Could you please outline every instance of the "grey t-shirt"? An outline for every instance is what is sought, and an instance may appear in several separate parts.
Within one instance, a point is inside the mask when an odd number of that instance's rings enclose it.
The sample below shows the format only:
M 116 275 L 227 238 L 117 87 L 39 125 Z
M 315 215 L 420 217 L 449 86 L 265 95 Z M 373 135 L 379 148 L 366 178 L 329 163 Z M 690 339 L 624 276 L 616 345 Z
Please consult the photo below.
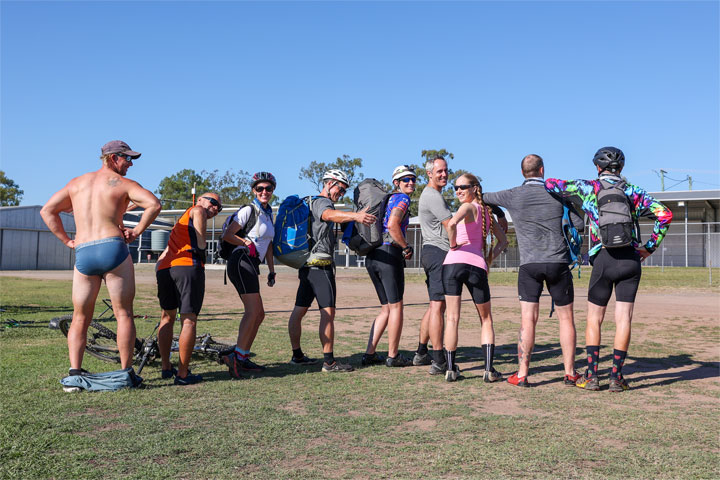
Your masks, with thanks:
M 311 229 L 312 237 L 315 243 L 311 255 L 311 259 L 319 257 L 328 258 L 332 261 L 334 259 L 335 241 L 334 222 L 322 220 L 322 215 L 325 210 L 330 209 L 335 209 L 333 203 L 329 198 L 320 196 L 312 200 L 311 207 L 312 220 L 311 221 Z
M 483 201 L 488 204 L 494 204 L 505 208 L 510 212 L 517 236 L 520 256 L 520 265 L 535 263 L 569 263 L 570 259 L 567 245 L 562 230 L 563 205 L 559 199 L 553 196 L 545 190 L 544 181 L 540 178 L 532 178 L 525 181 L 523 185 L 502 191 L 483 194 Z M 571 219 L 578 230 L 582 230 L 584 224 L 582 218 L 572 215 Z
M 449 251 L 449 240 L 445 229 L 441 223 L 453 216 L 445 200 L 440 193 L 436 189 L 426 186 L 420 195 L 418 211 L 423 241 L 423 245 L 433 245 L 445 251 Z

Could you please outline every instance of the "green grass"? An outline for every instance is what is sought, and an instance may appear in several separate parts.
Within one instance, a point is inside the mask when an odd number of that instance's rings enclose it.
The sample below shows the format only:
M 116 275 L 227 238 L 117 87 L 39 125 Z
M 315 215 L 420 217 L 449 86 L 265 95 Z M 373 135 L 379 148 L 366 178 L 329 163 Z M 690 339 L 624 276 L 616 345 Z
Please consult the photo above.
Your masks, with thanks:
M 695 324 L 691 316 L 672 320 L 684 326 L 682 342 L 669 333 L 633 343 L 629 365 L 636 389 L 612 397 L 607 391 L 592 393 L 561 386 L 555 323 L 540 322 L 533 371 L 551 372 L 553 380 L 526 391 L 503 384 L 483 384 L 479 364 L 480 348 L 460 346 L 459 363 L 472 366 L 460 383 L 450 385 L 418 368 L 390 370 L 384 367 L 365 368 L 350 374 L 323 375 L 318 368 L 298 369 L 287 364 L 289 350 L 285 314 L 266 317 L 253 349 L 269 370 L 258 377 L 231 381 L 222 366 L 197 358 L 193 368 L 208 380 L 194 387 L 173 387 L 171 381 L 160 379 L 158 363 L 143 371 L 146 388 L 112 393 L 63 394 L 58 381 L 67 371 L 67 346 L 60 332 L 46 328 L 49 319 L 69 309 L 70 282 L 1 278 L 3 321 L 11 318 L 21 323 L 0 331 L 2 417 L 0 423 L 0 478 L 199 478 L 641 478 L 720 478 L 717 362 L 698 360 L 688 342 L 717 346 L 719 325 Z M 234 338 L 238 319 L 213 314 L 209 305 L 207 319 L 198 328 L 224 340 Z M 366 331 L 339 336 L 336 351 L 353 354 L 350 361 L 358 366 Z M 499 345 L 496 364 L 500 372 L 514 371 L 514 344 Z M 700 271 L 666 270 L 668 288 L 679 282 L 699 282 Z M 308 319 L 304 339 L 307 350 L 317 351 L 316 322 Z M 497 312 L 496 331 L 516 330 L 513 315 Z M 137 309 L 156 308 L 153 292 L 138 291 Z M 92 371 L 110 370 L 112 366 L 87 356 L 84 366 Z M 336 323 L 346 332 L 356 318 L 340 310 Z M 157 319 L 137 320 L 139 335 L 147 335 Z M 502 278 L 512 285 L 513 273 L 492 272 L 492 282 Z M 691 367 L 696 376 L 674 376 L 676 367 Z M 663 280 L 659 270 L 647 269 L 644 279 Z M 603 366 L 608 366 L 609 348 L 603 348 Z M 637 328 L 654 329 L 651 323 Z

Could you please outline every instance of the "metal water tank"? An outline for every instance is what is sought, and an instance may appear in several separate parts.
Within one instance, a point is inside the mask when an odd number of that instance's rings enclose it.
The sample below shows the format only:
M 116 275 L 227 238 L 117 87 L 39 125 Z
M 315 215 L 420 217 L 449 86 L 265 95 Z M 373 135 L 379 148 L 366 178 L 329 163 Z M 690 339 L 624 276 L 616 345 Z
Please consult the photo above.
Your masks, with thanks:
M 169 236 L 170 232 L 165 230 L 153 230 L 151 233 L 151 250 L 160 252 L 164 250 L 168 244 Z

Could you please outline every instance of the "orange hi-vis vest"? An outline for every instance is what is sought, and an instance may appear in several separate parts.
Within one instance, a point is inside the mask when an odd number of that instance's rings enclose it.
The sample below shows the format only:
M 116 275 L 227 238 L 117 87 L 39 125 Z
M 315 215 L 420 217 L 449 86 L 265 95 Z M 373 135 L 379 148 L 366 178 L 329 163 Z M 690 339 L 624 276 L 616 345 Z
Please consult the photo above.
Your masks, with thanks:
M 157 269 L 161 270 L 176 266 L 198 266 L 204 269 L 204 264 L 197 253 L 191 251 L 191 249 L 198 249 L 197 233 L 190 215 L 191 210 L 195 207 L 189 207 L 174 226 L 169 237 L 167 254 L 158 264 Z

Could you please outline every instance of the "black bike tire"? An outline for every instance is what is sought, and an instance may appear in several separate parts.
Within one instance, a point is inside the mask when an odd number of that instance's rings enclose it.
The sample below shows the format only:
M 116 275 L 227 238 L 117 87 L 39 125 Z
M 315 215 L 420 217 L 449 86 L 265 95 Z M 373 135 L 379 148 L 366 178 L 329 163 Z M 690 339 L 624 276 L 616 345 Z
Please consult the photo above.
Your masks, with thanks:
M 70 324 L 74 315 L 70 314 L 54 318 L 50 321 L 58 321 L 58 327 L 66 338 L 67 338 Z M 92 320 L 88 332 L 92 327 L 101 332 L 109 339 L 111 338 L 116 341 L 116 335 L 113 331 L 101 324 L 96 320 Z M 135 340 L 135 354 L 137 354 L 143 350 L 143 342 L 137 338 Z
M 117 339 L 116 334 L 106 327 L 92 320 L 88 327 L 88 336 L 85 348 L 86 352 L 98 359 L 113 363 L 120 363 L 120 359 L 117 347 Z M 62 333 L 67 337 L 72 319 L 72 315 L 67 315 L 59 317 L 58 326 Z M 108 347 L 100 345 L 95 341 L 99 338 L 103 338 L 115 344 L 115 348 L 108 349 Z
M 66 315 L 54 318 L 51 321 L 51 323 L 57 321 L 58 327 L 61 331 L 65 337 L 67 337 L 69 329 L 70 324 L 72 320 L 72 314 L 68 314 L 70 315 Z
M 117 346 L 117 336 L 114 332 L 98 322 L 91 321 L 88 330 L 88 337 L 85 351 L 95 357 L 101 360 L 109 362 L 120 363 L 119 350 Z M 108 346 L 97 342 L 98 339 L 106 339 Z

